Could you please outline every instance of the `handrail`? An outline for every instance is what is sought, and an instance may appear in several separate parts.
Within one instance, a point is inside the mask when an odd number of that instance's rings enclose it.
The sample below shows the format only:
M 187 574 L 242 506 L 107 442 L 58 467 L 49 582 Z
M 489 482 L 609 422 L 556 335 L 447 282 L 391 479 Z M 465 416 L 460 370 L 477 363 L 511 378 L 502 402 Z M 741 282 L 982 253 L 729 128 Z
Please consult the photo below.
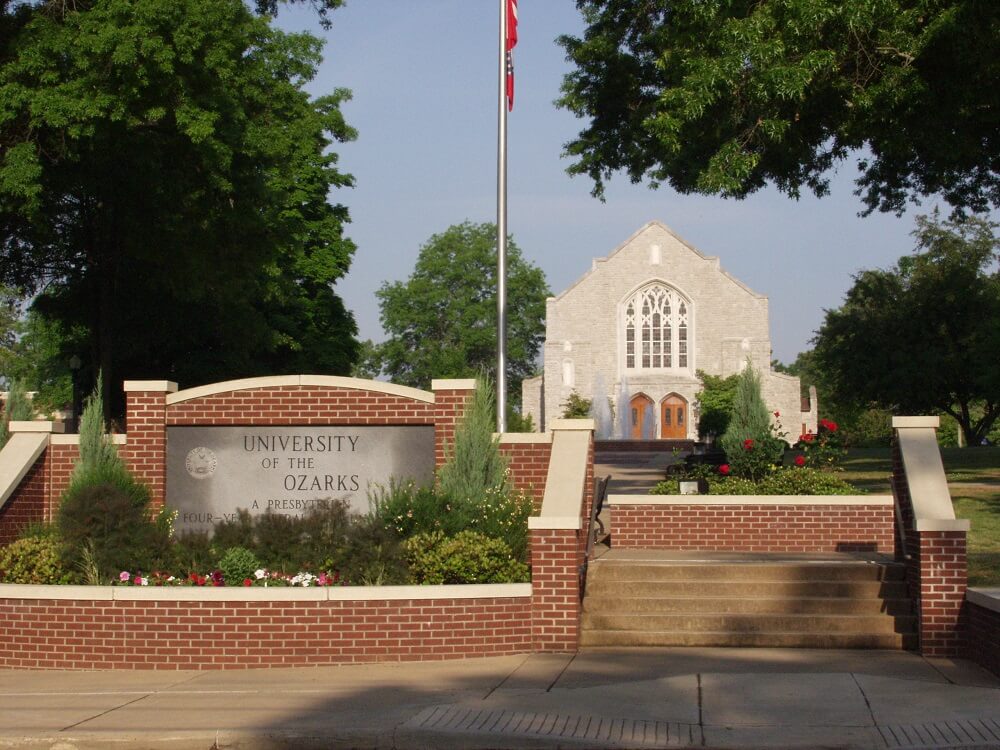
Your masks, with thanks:
M 599 526 L 601 535 L 605 532 L 604 524 L 598 517 L 604 506 L 611 475 L 594 479 L 594 496 L 589 520 L 586 528 L 587 540 L 583 561 L 579 567 L 579 582 L 580 596 L 582 601 L 585 592 L 586 578 L 590 558 L 596 541 L 597 533 L 594 527 L 595 523 Z

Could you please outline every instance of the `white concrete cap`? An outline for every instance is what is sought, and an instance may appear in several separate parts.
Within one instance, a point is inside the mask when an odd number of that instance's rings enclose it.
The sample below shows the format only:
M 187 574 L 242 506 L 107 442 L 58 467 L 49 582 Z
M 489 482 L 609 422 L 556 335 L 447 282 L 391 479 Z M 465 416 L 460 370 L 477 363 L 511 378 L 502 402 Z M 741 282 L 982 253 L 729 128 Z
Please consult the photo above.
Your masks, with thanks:
M 637 506 L 648 505 L 663 505 L 714 506 L 718 505 L 737 506 L 752 506 L 769 505 L 792 506 L 892 506 L 894 501 L 891 495 L 845 495 L 841 496 L 827 495 L 732 495 L 635 495 L 617 494 L 607 496 L 606 502 L 610 505 Z
M 552 433 L 493 433 L 493 438 L 503 444 L 530 444 L 537 443 L 546 444 L 552 441 Z
M 35 463 L 45 450 L 48 444 L 49 435 L 41 432 L 22 432 L 13 434 L 0 452 L 0 508 L 6 502 Z
M 934 532 L 963 531 L 968 532 L 971 527 L 971 523 L 969 519 L 941 518 L 917 518 L 915 522 L 915 530 L 920 531 Z
M 596 427 L 596 422 L 594 419 L 584 418 L 582 419 L 554 419 L 550 421 L 548 429 L 552 431 L 558 430 L 563 431 L 569 430 L 588 431 L 594 431 Z
M 431 391 L 448 390 L 476 390 L 476 379 L 432 379 Z
M 578 530 L 582 528 L 582 519 L 578 516 L 567 516 L 563 517 L 551 516 L 533 516 L 528 518 L 528 528 L 535 530 Z
M 996 612 L 1000 613 L 1000 587 L 978 587 L 967 589 L 967 600 L 972 603 L 990 610 Z
M 918 530 L 920 521 L 935 520 L 947 520 L 954 521 L 955 515 L 934 427 L 926 426 L 900 429 L 897 438 Z M 946 530 L 926 528 L 925 530 Z
M 892 428 L 917 428 L 924 427 L 937 428 L 941 425 L 939 416 L 900 416 L 892 418 Z
M 178 383 L 170 381 L 153 381 L 129 380 L 124 382 L 123 387 L 123 392 L 156 392 L 173 393 L 178 390 Z
M 578 525 L 582 509 L 582 500 L 586 479 L 588 451 L 590 444 L 590 431 L 561 430 L 554 433 L 551 452 L 540 515 L 541 519 L 556 518 L 575 518 Z
M 65 429 L 64 422 L 42 421 L 36 421 L 12 421 L 8 423 L 10 433 L 63 433 Z

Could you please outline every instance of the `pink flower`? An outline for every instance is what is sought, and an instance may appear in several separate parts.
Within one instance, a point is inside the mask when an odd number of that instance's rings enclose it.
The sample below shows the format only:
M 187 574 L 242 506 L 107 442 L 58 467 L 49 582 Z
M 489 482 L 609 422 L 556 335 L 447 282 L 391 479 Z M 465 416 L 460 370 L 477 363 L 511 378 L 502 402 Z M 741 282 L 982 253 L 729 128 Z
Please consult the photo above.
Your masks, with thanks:
M 126 571 L 122 571 L 119 575 L 119 582 L 129 582 L 131 575 Z
M 746 439 L 743 443 L 744 450 L 752 450 L 754 446 L 754 441 L 751 439 Z
M 799 467 L 805 466 L 805 458 L 801 455 L 797 455 L 794 460 L 794 464 Z
M 719 466 L 719 470 L 720 474 L 725 475 L 730 475 L 730 466 L 727 464 L 723 464 Z

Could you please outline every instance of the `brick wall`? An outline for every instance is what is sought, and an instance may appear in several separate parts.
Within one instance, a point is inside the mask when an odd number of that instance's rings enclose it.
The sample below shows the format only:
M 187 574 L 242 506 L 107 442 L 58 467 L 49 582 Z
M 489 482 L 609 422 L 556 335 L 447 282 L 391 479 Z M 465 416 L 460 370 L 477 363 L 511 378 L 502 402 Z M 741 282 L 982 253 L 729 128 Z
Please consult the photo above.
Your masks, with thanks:
M 925 656 L 940 657 L 955 657 L 964 654 L 965 604 L 967 581 L 966 533 L 952 531 L 936 532 L 922 531 L 917 533 L 919 538 L 920 595 L 919 618 L 920 652 Z
M 208 669 L 330 665 L 360 662 L 441 660 L 514 654 L 531 650 L 532 626 L 529 596 L 468 599 L 418 599 L 359 601 L 157 601 L 0 599 L 0 616 L 6 631 L 0 645 L 0 667 L 46 669 Z
M 21 530 L 30 523 L 46 520 L 48 491 L 52 464 L 45 452 L 35 463 L 22 480 L 17 491 L 0 510 L 0 545 L 10 543 L 16 540 Z
M 132 390 L 127 382 L 126 387 L 126 418 L 128 443 L 120 449 L 121 455 L 137 478 L 149 486 L 153 508 L 161 508 L 165 502 L 166 492 L 166 400 L 169 390 Z
M 1000 611 L 982 606 L 971 600 L 966 603 L 967 615 L 967 657 L 975 661 L 996 675 L 1000 676 Z
M 531 624 L 533 650 L 543 652 L 571 652 L 578 650 L 579 640 L 580 606 L 579 567 L 582 561 L 580 553 L 580 539 L 582 531 L 567 529 L 531 529 L 530 536 L 532 579 Z
M 536 513 L 539 510 L 543 496 L 551 451 L 551 442 L 501 442 L 500 450 L 510 461 L 510 478 L 514 487 L 530 494 L 534 501 Z
M 626 505 L 615 503 L 611 515 L 611 534 L 615 548 L 662 549 L 684 551 L 802 552 L 871 551 L 892 554 L 894 550 L 893 525 L 893 507 L 888 505 L 770 505 L 766 504 L 728 505 L 671 504 L 661 505 Z

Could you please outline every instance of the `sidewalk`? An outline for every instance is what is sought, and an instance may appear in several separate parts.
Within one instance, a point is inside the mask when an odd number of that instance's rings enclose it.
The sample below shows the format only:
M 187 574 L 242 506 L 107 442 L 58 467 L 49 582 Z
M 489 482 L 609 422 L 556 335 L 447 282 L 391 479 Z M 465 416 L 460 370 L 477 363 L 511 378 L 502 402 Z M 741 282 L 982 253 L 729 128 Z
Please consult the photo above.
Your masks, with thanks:
M 1000 680 L 969 662 L 926 659 L 907 652 L 692 648 L 584 651 L 576 655 L 531 655 L 447 662 L 219 672 L 88 672 L 0 671 L 0 747 L 27 747 L 54 750 L 231 748 L 273 750 L 308 748 L 516 748 L 673 747 L 752 748 L 828 747 L 853 748 L 1000 747 Z

